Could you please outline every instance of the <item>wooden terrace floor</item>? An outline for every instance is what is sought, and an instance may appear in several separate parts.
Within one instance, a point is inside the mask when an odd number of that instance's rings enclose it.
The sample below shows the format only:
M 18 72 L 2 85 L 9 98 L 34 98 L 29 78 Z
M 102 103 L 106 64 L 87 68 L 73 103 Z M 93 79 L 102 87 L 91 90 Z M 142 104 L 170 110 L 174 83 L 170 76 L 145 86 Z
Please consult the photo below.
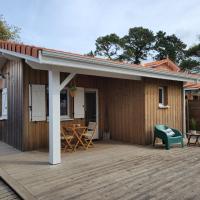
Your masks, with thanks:
M 9 181 L 13 187 L 27 199 L 40 199 L 57 200 L 61 199 L 80 200 L 84 200 L 89 199 L 93 200 L 116 199 L 131 200 L 135 199 L 140 200 L 159 199 L 184 200 L 182 199 L 200 200 L 200 147 L 187 147 L 183 148 L 175 147 L 168 151 L 160 147 L 154 148 L 150 146 L 146 147 L 143 146 L 129 145 L 121 143 L 99 143 L 93 148 L 86 151 L 80 151 L 73 153 L 68 153 L 62 154 L 62 165 L 52 166 L 47 164 L 48 153 L 35 151 L 29 152 L 20 152 L 3 143 L 0 143 L 0 175 Z

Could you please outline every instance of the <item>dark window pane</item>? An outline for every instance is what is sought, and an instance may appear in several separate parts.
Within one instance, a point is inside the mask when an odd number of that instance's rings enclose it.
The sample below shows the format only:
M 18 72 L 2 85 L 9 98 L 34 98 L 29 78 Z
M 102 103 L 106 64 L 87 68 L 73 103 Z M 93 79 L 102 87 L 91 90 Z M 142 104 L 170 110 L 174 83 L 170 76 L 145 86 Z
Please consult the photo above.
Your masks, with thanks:
M 159 90 L 159 103 L 161 104 L 165 103 L 163 101 L 163 91 L 160 87 Z
M 60 114 L 61 116 L 66 115 L 68 115 L 68 94 L 67 89 L 63 89 L 60 94 Z M 49 116 L 49 94 L 48 87 L 46 91 L 46 95 L 47 111 L 47 116 Z
M 60 103 L 61 113 L 61 117 L 63 115 L 67 115 L 68 113 L 68 99 L 67 90 L 65 89 L 61 91 L 60 96 Z

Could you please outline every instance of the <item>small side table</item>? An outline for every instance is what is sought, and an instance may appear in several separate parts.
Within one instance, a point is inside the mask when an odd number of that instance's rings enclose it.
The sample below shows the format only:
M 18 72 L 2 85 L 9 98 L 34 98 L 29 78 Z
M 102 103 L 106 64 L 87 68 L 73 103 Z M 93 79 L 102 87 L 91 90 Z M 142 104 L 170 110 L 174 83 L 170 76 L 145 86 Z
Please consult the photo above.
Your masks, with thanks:
M 200 136 L 200 132 L 195 133 L 197 134 L 188 133 L 186 134 L 188 139 L 188 141 L 187 145 L 190 146 L 192 144 L 196 145 L 199 144 L 200 146 L 199 140 Z M 189 142 L 191 141 L 190 140 L 192 137 L 197 139 L 196 140 L 194 143 Z

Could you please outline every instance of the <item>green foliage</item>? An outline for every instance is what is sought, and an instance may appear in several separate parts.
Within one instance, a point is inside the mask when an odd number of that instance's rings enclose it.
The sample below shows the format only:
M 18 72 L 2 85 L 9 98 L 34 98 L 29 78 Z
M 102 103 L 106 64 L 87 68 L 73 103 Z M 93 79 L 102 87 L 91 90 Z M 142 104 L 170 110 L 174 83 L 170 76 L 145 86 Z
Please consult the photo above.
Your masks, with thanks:
M 191 70 L 197 66 L 200 65 L 200 62 L 197 61 L 193 59 L 189 58 L 182 60 L 180 64 L 181 69 L 185 71 L 190 70 Z
M 114 33 L 112 34 L 97 38 L 95 45 L 96 45 L 95 55 L 103 56 L 112 60 L 116 60 L 118 59 L 120 54 L 119 55 L 121 48 L 121 41 L 119 37 L 115 34 Z
M 186 44 L 185 44 L 175 35 L 174 34 L 170 35 L 166 35 L 166 32 L 160 31 L 156 33 L 155 40 L 154 50 L 156 51 L 156 55 L 154 58 L 157 60 L 161 60 L 167 58 L 168 58 L 173 61 L 173 62 L 178 63 L 184 58 L 185 54 L 185 52 Z
M 200 44 L 195 45 L 187 50 L 186 49 L 187 45 L 179 39 L 176 35 L 172 34 L 173 35 L 167 35 L 166 32 L 160 31 L 155 34 L 150 30 L 146 28 L 140 27 L 133 27 L 135 28 L 130 28 L 128 34 L 121 38 L 114 33 L 101 37 L 97 38 L 96 43 L 96 50 L 88 53 L 87 55 L 94 57 L 95 56 L 102 56 L 114 60 L 126 61 L 131 63 L 138 64 L 143 60 L 147 59 L 148 56 L 153 58 L 156 60 L 160 60 L 168 58 L 177 64 L 179 64 L 183 70 L 190 70 L 190 71 L 200 64 L 200 60 L 197 59 L 200 58 Z
M 128 35 L 125 35 L 122 39 L 123 44 L 123 48 L 124 52 L 123 51 L 122 59 L 125 60 L 132 62 L 130 63 L 138 64 L 142 61 L 140 60 L 145 60 L 147 57 L 150 50 L 152 50 L 152 45 L 154 41 L 154 36 L 153 32 L 146 28 L 140 27 L 133 27 L 135 28 L 130 28 L 129 31 Z
M 4 40 L 7 41 L 5 40 L 19 41 L 20 37 L 19 36 L 20 29 L 18 27 L 14 26 L 10 26 L 5 20 L 1 14 L 0 19 L 0 40 Z
M 89 53 L 85 54 L 86 56 L 95 57 L 96 54 L 94 54 L 96 53 L 91 50 Z
M 68 87 L 70 91 L 76 91 L 77 89 L 76 84 L 74 83 L 70 83 Z
M 192 130 L 196 130 L 197 128 L 197 123 L 195 119 L 193 117 L 190 121 L 190 129 Z
M 199 57 L 200 59 L 200 44 L 197 44 L 193 46 L 188 49 L 186 55 L 189 56 Z

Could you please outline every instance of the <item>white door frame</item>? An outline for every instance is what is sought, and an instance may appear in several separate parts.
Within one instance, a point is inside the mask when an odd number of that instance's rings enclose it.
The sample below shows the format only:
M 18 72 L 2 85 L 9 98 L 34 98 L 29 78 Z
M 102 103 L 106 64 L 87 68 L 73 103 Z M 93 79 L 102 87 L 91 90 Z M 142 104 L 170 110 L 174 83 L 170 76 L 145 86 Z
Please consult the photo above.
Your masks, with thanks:
M 85 88 L 85 93 L 90 92 L 95 92 L 96 94 L 96 116 L 97 128 L 96 129 L 98 139 L 97 137 L 98 140 L 99 138 L 99 101 L 98 96 L 99 98 L 98 89 L 90 88 Z

